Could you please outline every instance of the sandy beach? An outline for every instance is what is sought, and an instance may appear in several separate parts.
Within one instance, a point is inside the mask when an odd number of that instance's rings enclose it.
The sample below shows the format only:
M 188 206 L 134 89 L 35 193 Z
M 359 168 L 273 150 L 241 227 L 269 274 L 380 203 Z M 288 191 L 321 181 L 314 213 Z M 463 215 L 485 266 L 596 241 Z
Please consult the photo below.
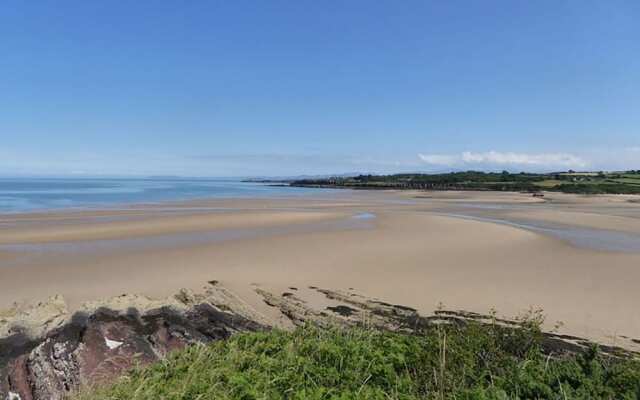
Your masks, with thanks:
M 465 192 L 338 191 L 309 198 L 221 200 L 205 200 L 115 209 L 0 215 L 0 308 L 9 309 L 16 302 L 34 303 L 60 293 L 73 309 L 83 302 L 128 293 L 162 297 L 182 287 L 200 289 L 208 281 L 219 280 L 262 314 L 278 318 L 254 291 L 258 287 L 278 292 L 293 286 L 302 290 L 310 286 L 353 291 L 390 302 L 410 306 L 427 315 L 439 308 L 487 313 L 493 308 L 502 316 L 513 317 L 531 308 L 544 308 L 549 328 L 562 321 L 560 332 L 584 337 L 609 344 L 635 345 L 630 339 L 640 339 L 639 291 L 640 273 L 640 204 L 633 198 L 622 196 L 585 197 L 550 193 L 543 199 L 515 193 Z

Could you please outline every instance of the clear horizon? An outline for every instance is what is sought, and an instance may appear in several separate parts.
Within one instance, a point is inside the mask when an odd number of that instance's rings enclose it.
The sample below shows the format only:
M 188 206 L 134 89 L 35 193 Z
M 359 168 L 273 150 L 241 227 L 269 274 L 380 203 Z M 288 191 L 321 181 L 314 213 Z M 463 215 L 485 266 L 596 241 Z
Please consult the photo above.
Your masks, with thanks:
M 104 4 L 76 1 L 27 3 L 9 0 L 0 13 L 3 59 L 0 65 L 0 176 L 104 176 L 109 177 L 167 175 L 187 177 L 253 177 L 474 170 L 545 172 L 567 170 L 640 170 L 640 3 L 632 1 L 452 2 L 260 2 L 242 1 L 230 3 L 194 2 L 177 6 L 169 3 Z

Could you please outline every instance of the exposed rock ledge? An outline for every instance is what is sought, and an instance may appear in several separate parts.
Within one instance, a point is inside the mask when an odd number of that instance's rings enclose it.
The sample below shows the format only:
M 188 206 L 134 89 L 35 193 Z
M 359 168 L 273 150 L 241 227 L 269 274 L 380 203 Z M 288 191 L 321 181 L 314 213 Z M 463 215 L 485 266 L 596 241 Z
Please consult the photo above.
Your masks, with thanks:
M 183 290 L 174 296 L 161 300 L 153 300 L 139 295 L 124 295 L 102 302 L 86 303 L 79 312 L 70 314 L 62 297 L 54 296 L 46 302 L 30 307 L 20 306 L 0 316 L 0 400 L 52 400 L 61 399 L 70 392 L 82 386 L 107 381 L 136 365 L 143 365 L 157 360 L 174 350 L 195 343 L 204 343 L 229 337 L 233 333 L 267 328 L 264 318 L 249 308 L 222 287 L 211 285 L 202 295 Z
M 86 303 L 79 312 L 70 313 L 62 297 L 56 296 L 36 306 L 18 306 L 11 312 L 0 315 L 0 400 L 59 400 L 80 387 L 109 381 L 136 365 L 144 365 L 160 359 L 172 351 L 191 344 L 204 343 L 226 338 L 237 332 L 270 329 L 274 324 L 213 280 L 203 292 L 198 294 L 184 290 L 166 299 L 156 300 L 136 295 L 124 295 L 102 302 Z M 397 331 L 417 331 L 441 323 L 463 323 L 469 320 L 487 321 L 491 317 L 467 312 L 440 311 L 429 317 L 420 316 L 414 309 L 365 297 L 351 291 L 333 291 L 309 286 L 302 291 L 292 287 L 290 292 L 275 294 L 260 288 L 255 288 L 266 304 L 277 309 L 293 325 L 299 325 L 311 320 L 321 324 L 355 325 L 360 324 Z M 579 338 L 546 334 L 545 346 L 550 352 L 577 351 L 590 344 Z M 321 297 L 323 301 L 312 304 L 304 299 L 304 295 Z M 512 325 L 516 322 L 501 320 L 501 324 Z M 604 348 L 615 353 L 621 349 Z

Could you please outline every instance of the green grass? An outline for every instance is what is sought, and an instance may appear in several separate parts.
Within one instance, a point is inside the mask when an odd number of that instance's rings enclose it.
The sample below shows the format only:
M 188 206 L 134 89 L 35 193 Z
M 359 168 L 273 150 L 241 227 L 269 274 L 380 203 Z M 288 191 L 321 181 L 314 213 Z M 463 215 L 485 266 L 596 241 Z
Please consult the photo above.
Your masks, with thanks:
M 547 179 L 539 182 L 535 182 L 534 184 L 543 188 L 551 188 L 562 183 L 562 181 L 560 180 L 551 179 Z
M 308 325 L 290 333 L 279 331 L 241 334 L 206 346 L 195 346 L 174 354 L 167 359 L 147 368 L 134 371 L 112 386 L 80 394 L 75 400 L 117 400 L 150 399 L 156 400 L 239 399 L 444 399 L 475 400 L 534 399 L 635 399 L 640 398 L 640 362 L 631 359 L 603 356 L 595 347 L 582 354 L 555 354 L 544 351 L 543 338 L 536 323 L 526 324 L 520 330 L 493 325 L 469 324 L 440 326 L 419 334 L 399 334 L 358 328 L 344 329 L 323 329 Z
M 640 185 L 631 184 L 613 183 L 602 182 L 600 183 L 585 183 L 567 184 L 563 183 L 550 189 L 566 193 L 585 194 L 640 194 Z
M 617 183 L 629 184 L 633 184 L 636 185 L 640 184 L 640 178 L 619 178 L 617 179 L 611 179 L 610 181 Z

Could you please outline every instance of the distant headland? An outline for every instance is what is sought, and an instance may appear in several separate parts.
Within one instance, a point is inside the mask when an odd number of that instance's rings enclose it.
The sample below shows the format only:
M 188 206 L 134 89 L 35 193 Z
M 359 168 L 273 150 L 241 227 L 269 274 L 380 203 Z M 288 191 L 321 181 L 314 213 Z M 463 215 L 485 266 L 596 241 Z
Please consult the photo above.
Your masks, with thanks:
M 526 192 L 537 193 L 543 191 L 549 191 L 578 194 L 640 194 L 640 170 L 635 170 L 616 172 L 578 172 L 570 170 L 565 172 L 542 173 L 483 172 L 477 171 L 454 172 L 437 174 L 415 173 L 410 173 L 387 175 L 360 175 L 348 177 L 343 176 L 339 177 L 308 179 L 294 179 L 279 183 L 287 183 L 292 186 L 301 187 L 343 188 L 360 189 L 459 190 L 500 191 Z

